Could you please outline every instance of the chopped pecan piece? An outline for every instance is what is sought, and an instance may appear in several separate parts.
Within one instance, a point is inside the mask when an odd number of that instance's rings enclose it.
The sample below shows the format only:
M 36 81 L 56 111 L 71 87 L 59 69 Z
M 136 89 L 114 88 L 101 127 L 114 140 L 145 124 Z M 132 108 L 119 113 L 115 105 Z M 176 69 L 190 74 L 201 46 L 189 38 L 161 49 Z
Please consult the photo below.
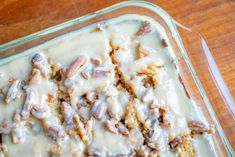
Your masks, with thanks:
M 22 112 L 21 110 L 21 115 L 23 120 L 27 119 L 29 117 L 30 113 L 31 110 L 34 105 L 38 105 L 39 103 L 39 98 L 37 90 L 33 88 L 28 88 L 26 91 L 26 95 L 27 93 L 25 101 L 23 108 Z
M 3 121 L 1 125 L 0 126 L 0 133 L 2 134 L 6 134 L 10 133 L 14 126 L 14 124 L 12 122 L 8 121 Z
M 5 99 L 5 102 L 8 103 L 11 101 L 16 99 L 19 91 L 19 85 L 20 81 L 18 80 L 14 80 L 14 81 L 9 88 Z
M 146 130 L 143 130 L 142 132 L 146 143 L 152 142 L 151 141 L 151 139 L 154 133 L 154 130 L 150 129 Z
M 26 88 L 26 82 L 27 81 L 23 80 L 19 82 L 18 88 L 21 90 L 27 89 Z
M 149 155 L 148 157 L 161 157 L 159 155 L 159 151 L 156 150 L 152 150 Z
M 86 80 L 88 80 L 89 77 L 87 72 L 83 71 L 85 72 L 81 72 L 81 76 Z
M 59 69 L 56 73 L 53 78 L 58 82 L 59 82 L 64 78 L 65 78 L 64 74 L 65 76 L 63 69 Z
M 99 103 L 94 104 L 91 110 L 92 116 L 97 119 L 101 119 L 105 114 L 107 110 L 107 104 L 103 102 L 104 103 L 101 103 L 97 104 Z
M 99 98 L 99 96 L 97 92 L 96 91 L 92 91 L 90 92 L 89 92 L 85 94 L 85 99 L 89 102 L 87 103 L 94 104 Z
M 21 143 L 25 141 L 26 135 L 24 129 L 20 127 L 17 127 L 13 129 L 11 133 L 12 141 L 15 145 L 16 144 Z
M 129 102 L 128 102 L 126 106 L 125 120 L 125 124 L 129 127 L 127 128 L 133 129 L 131 128 L 136 128 L 138 125 L 138 123 L 136 115 L 136 111 L 135 106 L 137 104 Z
M 73 118 L 76 128 L 75 128 L 78 133 L 78 134 L 82 140 L 83 142 L 87 144 L 89 141 L 89 137 L 87 133 L 87 130 L 86 130 L 84 125 L 80 119 L 78 115 L 74 115 Z
M 109 68 L 101 67 L 95 67 L 93 71 L 93 77 L 97 78 L 102 77 L 106 77 L 110 75 L 111 74 L 111 70 Z
M 105 128 L 109 131 L 115 134 L 118 134 L 119 132 L 118 128 L 115 126 L 119 123 L 118 122 L 116 119 L 112 118 L 111 119 L 106 121 L 105 124 Z
M 88 60 L 86 57 L 82 56 L 81 56 L 77 58 L 69 67 L 66 72 L 66 76 L 67 78 L 71 78 L 73 76 L 83 67 L 84 67 Z
M 101 59 L 97 58 L 91 58 L 91 62 L 95 64 L 96 65 L 100 65 L 102 63 Z
M 150 152 L 150 150 L 147 146 L 143 145 L 144 146 L 139 146 L 141 147 L 136 150 L 136 156 L 139 157 L 148 157 Z
M 29 85 L 37 84 L 40 80 L 42 78 L 40 77 L 41 73 L 39 70 L 34 68 L 32 71 L 31 77 L 30 78 Z
M 190 128 L 192 134 L 202 134 L 207 132 L 208 130 L 208 128 L 204 123 L 196 121 L 191 121 L 188 123 L 188 127 Z
M 61 105 L 61 111 L 64 116 L 64 120 L 68 125 L 72 125 L 73 123 L 73 117 L 75 113 L 75 110 L 72 108 L 70 104 L 69 104 L 65 101 L 63 101 Z
M 121 134 L 125 135 L 129 135 L 129 131 L 126 127 L 122 122 L 118 122 L 118 124 L 116 124 L 116 126 Z
M 169 145 L 171 149 L 174 149 L 180 146 L 182 143 L 183 142 L 181 137 L 179 136 L 176 137 L 172 140 L 169 142 Z
M 180 138 L 182 138 L 182 142 L 178 149 L 179 149 L 178 154 L 179 152 L 179 157 L 195 157 L 196 155 L 196 151 L 194 145 L 194 144 L 191 137 L 187 135 L 185 135 Z
M 151 76 L 155 75 L 159 73 L 159 69 L 163 67 L 164 66 L 156 63 L 151 63 L 153 64 L 148 65 L 146 69 L 144 69 L 137 73 L 140 75 L 144 75 Z
M 39 69 L 43 77 L 47 78 L 49 74 L 49 70 L 46 64 L 47 64 L 46 58 L 42 55 L 42 54 L 38 53 L 34 55 L 32 59 L 33 67 L 38 69 L 38 71 Z
M 149 76 L 145 76 L 147 77 L 142 80 L 144 88 L 145 87 L 146 88 L 151 88 L 149 87 L 153 86 L 153 84 L 151 78 Z
M 166 128 L 167 128 L 171 127 L 172 123 L 172 119 L 170 118 L 170 114 L 168 110 L 165 108 L 161 108 L 159 109 L 160 115 L 158 119 L 159 122 L 161 127 Z
M 61 153 L 60 150 L 61 148 L 59 144 L 57 143 L 55 143 L 51 145 L 49 151 L 50 152 L 48 152 L 50 157 L 61 157 Z
M 138 37 L 139 36 L 145 35 L 151 32 L 152 31 L 152 27 L 150 23 L 146 21 L 144 21 L 140 29 L 137 33 Z
M 43 62 L 43 58 L 41 54 L 37 53 L 32 57 L 32 62 L 33 64 L 41 62 Z
M 145 49 L 147 48 L 144 48 L 140 43 L 138 46 L 138 52 L 137 50 L 138 54 L 137 52 L 137 58 L 140 59 L 145 57 L 148 56 L 149 52 L 149 51 Z
M 56 126 L 48 126 L 46 129 L 46 134 L 52 138 L 52 139 L 56 141 L 63 140 L 65 136 L 65 132 L 60 128 Z
M 57 79 L 59 79 L 58 76 L 60 69 L 61 69 L 59 64 L 51 63 L 50 66 L 52 74 L 53 79 L 54 78 L 57 77 Z M 60 77 L 60 76 L 59 75 L 59 77 Z
M 152 149 L 158 151 L 160 150 L 158 144 L 157 144 L 153 142 L 147 142 L 147 146 Z
M 146 78 L 148 82 L 148 83 L 147 87 L 153 85 L 153 87 L 156 87 L 158 82 L 159 82 L 159 77 L 158 75 L 160 71 L 158 70 L 164 66 L 162 65 L 160 65 L 156 63 L 153 63 L 147 66 L 147 68 L 143 69 L 142 69 L 136 74 L 140 75 L 144 75 L 148 77 Z
M 45 106 L 37 105 L 38 106 L 33 106 L 31 110 L 32 115 L 37 118 L 39 119 L 43 119 L 47 117 L 47 108 Z

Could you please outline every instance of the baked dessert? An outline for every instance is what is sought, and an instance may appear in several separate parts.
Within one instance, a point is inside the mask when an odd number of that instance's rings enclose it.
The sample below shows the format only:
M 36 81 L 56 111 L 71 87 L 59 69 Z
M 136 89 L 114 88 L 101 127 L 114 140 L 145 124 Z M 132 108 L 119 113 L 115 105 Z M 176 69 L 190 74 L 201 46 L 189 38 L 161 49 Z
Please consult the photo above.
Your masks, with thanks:
M 208 137 L 214 131 L 206 122 L 183 85 L 171 46 L 164 30 L 159 24 L 149 17 L 137 15 L 125 15 L 89 26 L 68 34 L 40 46 L 32 49 L 24 56 L 0 66 L 1 82 L 0 80 L 1 94 L 0 110 L 1 156 L 14 157 L 61 157 L 80 157 L 84 156 L 99 157 L 124 157 L 135 156 L 139 157 L 176 156 L 184 157 L 205 156 L 211 156 L 207 145 Z

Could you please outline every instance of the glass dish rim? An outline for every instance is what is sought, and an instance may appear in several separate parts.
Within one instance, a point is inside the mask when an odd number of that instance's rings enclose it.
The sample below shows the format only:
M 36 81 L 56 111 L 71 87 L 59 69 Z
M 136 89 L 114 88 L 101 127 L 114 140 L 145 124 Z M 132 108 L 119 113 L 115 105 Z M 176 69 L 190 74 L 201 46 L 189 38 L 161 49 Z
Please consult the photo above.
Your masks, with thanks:
M 86 21 L 101 15 L 126 6 L 133 6 L 144 7 L 150 10 L 159 14 L 164 20 L 167 24 L 172 34 L 175 38 L 175 40 L 186 62 L 190 72 L 197 87 L 209 112 L 211 117 L 212 117 L 213 121 L 225 147 L 228 155 L 233 156 L 234 152 L 232 147 L 229 142 L 226 135 L 225 134 L 215 113 L 213 108 L 199 79 L 193 66 L 190 60 L 179 33 L 176 27 L 176 24 L 173 18 L 164 10 L 158 6 L 149 2 L 132 0 L 134 1 L 130 1 L 120 2 L 118 3 L 97 11 L 78 17 L 56 25 L 31 34 L 5 43 L 0 45 L 0 53 L 2 53 L 7 50 L 18 46 L 25 43 L 47 35 L 55 32 Z

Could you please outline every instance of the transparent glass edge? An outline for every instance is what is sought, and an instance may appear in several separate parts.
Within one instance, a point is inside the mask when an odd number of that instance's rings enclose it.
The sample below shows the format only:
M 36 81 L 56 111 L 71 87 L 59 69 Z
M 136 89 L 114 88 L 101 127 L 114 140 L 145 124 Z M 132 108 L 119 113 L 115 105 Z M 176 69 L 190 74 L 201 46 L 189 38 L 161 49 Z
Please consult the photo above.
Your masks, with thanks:
M 142 1 L 129 1 L 125 2 L 121 2 L 106 8 L 97 11 L 93 13 L 90 13 L 85 15 L 54 26 L 32 34 L 26 36 L 6 43 L 1 45 L 0 46 L 0 53 L 1 53 L 6 50 L 20 45 L 25 43 L 36 39 L 42 36 L 61 30 L 65 28 L 82 22 L 91 19 L 95 17 L 106 13 L 117 9 L 122 7 L 129 6 L 138 6 L 147 8 L 161 15 L 164 19 L 165 20 L 174 36 L 184 58 L 191 73 L 199 91 L 202 96 L 208 110 L 215 124 L 227 152 L 230 156 L 234 156 L 234 152 L 221 126 L 212 106 L 200 81 L 187 54 L 187 52 L 183 45 L 183 43 L 175 24 L 173 18 L 165 11 L 159 7 L 151 3 Z
M 199 78 L 198 77 L 194 68 L 190 60 L 186 50 L 184 46 L 183 47 L 183 42 L 180 36 L 175 24 L 173 24 L 174 29 L 177 34 L 176 36 L 175 36 L 177 40 L 176 41 L 178 45 L 179 46 L 182 53 L 185 61 L 186 61 L 188 67 L 193 77 L 195 83 L 200 93 L 203 98 L 203 102 L 204 101 L 209 112 L 218 131 L 224 145 L 228 154 L 231 156 L 234 156 L 234 151 L 223 130 L 217 117 L 206 93 Z M 172 19 L 172 23 L 175 23 L 174 19 L 173 21 Z

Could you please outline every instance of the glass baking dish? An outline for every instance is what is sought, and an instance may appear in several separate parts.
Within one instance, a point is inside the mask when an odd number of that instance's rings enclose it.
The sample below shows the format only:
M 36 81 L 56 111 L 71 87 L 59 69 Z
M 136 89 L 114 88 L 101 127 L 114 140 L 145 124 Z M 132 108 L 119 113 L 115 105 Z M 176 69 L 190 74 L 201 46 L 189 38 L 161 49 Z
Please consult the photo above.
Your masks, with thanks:
M 188 28 L 181 25 L 175 21 L 163 10 L 157 6 L 153 5 L 153 4 L 141 1 L 129 1 L 127 2 L 123 2 L 81 17 L 76 18 L 67 22 L 60 24 L 44 30 L 4 44 L 0 46 L 0 65 L 5 64 L 8 62 L 23 56 L 27 55 L 33 51 L 30 48 L 34 47 L 33 50 L 39 49 L 43 45 L 48 44 L 48 41 L 62 35 L 79 29 L 90 24 L 105 20 L 126 14 L 138 14 L 150 16 L 163 26 L 169 38 L 179 65 L 182 82 L 187 92 L 200 108 L 204 115 L 208 123 L 215 125 L 215 133 L 212 138 L 214 144 L 214 148 L 212 151 L 212 156 L 234 156 L 235 138 L 233 134 L 235 125 L 234 116 L 235 112 L 233 99 L 228 90 L 222 78 L 205 42 L 201 36 L 197 33 Z M 217 95 L 209 95 L 212 90 Z

